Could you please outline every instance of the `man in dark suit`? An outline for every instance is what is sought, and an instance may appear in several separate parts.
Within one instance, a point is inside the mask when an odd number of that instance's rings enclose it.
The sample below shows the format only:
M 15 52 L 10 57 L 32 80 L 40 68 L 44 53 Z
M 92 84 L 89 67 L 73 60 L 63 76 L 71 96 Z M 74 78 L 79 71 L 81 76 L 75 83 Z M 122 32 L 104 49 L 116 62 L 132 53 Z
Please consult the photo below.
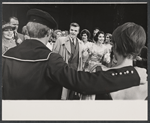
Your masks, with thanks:
M 23 42 L 25 40 L 23 34 L 19 33 L 18 32 L 19 22 L 18 18 L 14 17 L 10 17 L 9 19 L 9 23 L 15 26 L 14 36 L 16 40 L 16 43 L 19 44 Z
M 79 72 L 71 68 L 65 63 L 63 59 L 60 55 L 56 53 L 52 53 L 46 46 L 47 43 L 51 35 L 53 29 L 57 28 L 57 24 L 53 17 L 48 13 L 44 11 L 37 9 L 30 9 L 27 14 L 29 22 L 28 21 L 27 26 L 29 33 L 30 39 L 25 40 L 22 44 L 9 50 L 4 54 L 2 56 L 2 80 L 3 82 L 2 87 L 3 93 L 2 98 L 5 99 L 15 100 L 18 99 L 33 99 L 37 100 L 44 99 L 61 99 L 62 87 L 73 90 L 82 94 L 98 94 L 107 93 L 127 88 L 134 86 L 138 86 L 140 83 L 140 78 L 142 82 L 146 79 L 146 76 L 141 76 L 140 74 L 146 73 L 146 70 L 138 68 L 135 68 L 131 66 L 118 69 L 114 69 L 107 71 L 103 72 L 103 71 L 95 73 L 86 73 L 81 71 Z M 129 74 L 124 74 L 127 70 Z

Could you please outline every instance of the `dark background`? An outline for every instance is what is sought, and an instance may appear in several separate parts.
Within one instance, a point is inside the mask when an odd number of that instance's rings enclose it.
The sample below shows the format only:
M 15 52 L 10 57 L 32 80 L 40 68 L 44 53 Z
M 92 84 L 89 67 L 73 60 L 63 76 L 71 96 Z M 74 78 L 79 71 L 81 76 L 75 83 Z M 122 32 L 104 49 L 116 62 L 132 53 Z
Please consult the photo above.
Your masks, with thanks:
M 32 8 L 38 8 L 46 11 L 50 13 L 55 19 L 58 23 L 58 28 L 62 30 L 68 30 L 71 22 L 76 22 L 80 25 L 81 29 L 80 31 L 85 28 L 89 30 L 92 34 L 92 32 L 95 27 L 99 27 L 100 29 L 106 33 L 108 33 L 106 32 L 112 33 L 115 28 L 120 25 L 126 22 L 134 22 L 144 27 L 144 28 L 147 33 L 147 4 L 4 4 L 2 5 L 3 9 L 3 20 L 8 21 L 9 16 L 16 16 L 19 20 L 20 24 L 19 28 L 19 32 L 21 32 L 23 26 L 27 24 L 26 15 L 27 11 Z

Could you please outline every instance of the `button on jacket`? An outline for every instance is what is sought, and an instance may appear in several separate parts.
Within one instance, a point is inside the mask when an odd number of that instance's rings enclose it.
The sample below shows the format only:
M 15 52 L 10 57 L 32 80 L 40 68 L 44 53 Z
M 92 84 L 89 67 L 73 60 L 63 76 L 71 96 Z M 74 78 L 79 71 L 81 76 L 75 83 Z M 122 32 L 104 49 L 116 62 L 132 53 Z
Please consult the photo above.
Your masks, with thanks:
M 114 69 L 107 71 L 94 73 L 78 72 L 68 67 L 66 63 L 65 63 L 60 55 L 56 53 L 52 53 L 44 44 L 37 40 L 28 39 L 16 47 L 12 48 L 2 55 L 2 83 L 3 81 L 2 88 L 3 92 L 2 97 L 4 99 L 39 99 L 37 100 L 44 99 L 54 99 L 56 100 L 61 98 L 61 94 L 63 86 L 71 90 L 78 92 L 82 94 L 98 94 L 107 93 L 130 87 L 140 85 L 140 78 L 136 70 L 132 66 L 126 67 L 119 69 Z M 119 75 L 120 72 L 124 73 L 126 71 L 133 71 L 133 74 L 127 74 Z M 118 73 L 118 75 L 112 76 L 112 73 Z

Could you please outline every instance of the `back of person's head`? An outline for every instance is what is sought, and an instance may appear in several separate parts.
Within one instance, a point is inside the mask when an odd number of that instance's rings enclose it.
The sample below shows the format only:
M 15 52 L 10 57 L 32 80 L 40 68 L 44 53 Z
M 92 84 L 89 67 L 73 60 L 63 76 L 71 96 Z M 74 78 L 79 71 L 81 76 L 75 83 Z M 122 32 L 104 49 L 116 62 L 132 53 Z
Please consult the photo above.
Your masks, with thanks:
M 146 40 L 146 35 L 145 31 L 142 26 L 136 24 L 132 22 L 128 22 L 120 26 L 115 29 L 112 35 L 112 41 L 114 45 L 114 48 L 116 52 L 124 57 L 128 57 L 132 56 L 134 57 L 139 54 L 142 48 L 145 44 Z
M 31 38 L 41 38 L 45 37 L 45 36 L 48 32 L 50 28 L 45 25 L 38 23 L 32 22 L 28 22 L 26 26 L 28 31 L 28 33 Z
M 88 41 L 90 39 L 91 35 L 89 31 L 90 30 L 84 29 L 83 29 L 80 34 L 81 39 L 82 37 L 82 35 L 85 34 L 87 35 Z
M 97 42 L 98 41 L 98 37 L 100 34 L 104 34 L 104 35 L 106 34 L 102 31 L 98 31 L 94 37 L 94 41 Z

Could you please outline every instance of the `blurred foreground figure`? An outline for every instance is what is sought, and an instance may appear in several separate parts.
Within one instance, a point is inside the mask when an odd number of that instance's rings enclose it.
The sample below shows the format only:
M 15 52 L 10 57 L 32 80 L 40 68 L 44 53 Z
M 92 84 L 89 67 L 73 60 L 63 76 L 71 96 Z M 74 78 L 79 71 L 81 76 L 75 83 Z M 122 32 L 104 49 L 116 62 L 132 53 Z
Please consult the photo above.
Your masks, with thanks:
M 141 49 L 145 46 L 146 38 L 146 34 L 144 30 L 141 26 L 131 22 L 129 22 L 122 25 L 115 29 L 112 35 L 113 48 L 113 52 L 116 60 L 117 60 L 117 64 L 110 69 L 113 69 L 120 68 L 128 66 L 133 66 L 133 59 L 140 53 Z M 133 99 L 141 100 L 145 100 L 148 95 L 148 82 L 145 83 L 139 86 L 130 88 L 128 89 L 121 90 L 113 93 L 111 93 L 111 95 L 113 99 L 128 100 L 135 100 Z M 129 71 L 125 71 L 127 72 L 119 73 L 121 75 L 130 73 L 129 72 Z M 116 76 L 117 76 L 117 74 L 113 75 Z

